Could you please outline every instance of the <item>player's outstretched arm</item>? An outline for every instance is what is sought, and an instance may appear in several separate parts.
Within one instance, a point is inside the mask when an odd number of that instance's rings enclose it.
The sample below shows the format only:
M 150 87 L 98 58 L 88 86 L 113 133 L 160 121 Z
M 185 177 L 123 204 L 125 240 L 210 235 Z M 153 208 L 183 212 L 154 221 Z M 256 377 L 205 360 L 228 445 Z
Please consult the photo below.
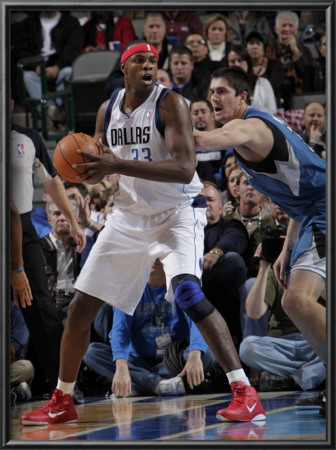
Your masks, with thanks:
M 98 143 L 99 139 L 102 139 L 102 142 L 106 145 L 108 144 L 104 132 L 104 120 L 107 107 L 109 103 L 109 100 L 106 100 L 100 107 L 97 114 L 95 128 L 94 138 Z
M 253 153 L 263 158 L 269 153 L 273 145 L 273 136 L 271 131 L 261 119 L 254 118 L 245 120 L 235 119 L 230 121 L 222 127 L 207 132 L 195 130 L 193 132 L 196 146 L 196 150 L 205 151 L 211 151 L 221 149 L 235 148 L 243 156 L 247 156 L 247 153 Z

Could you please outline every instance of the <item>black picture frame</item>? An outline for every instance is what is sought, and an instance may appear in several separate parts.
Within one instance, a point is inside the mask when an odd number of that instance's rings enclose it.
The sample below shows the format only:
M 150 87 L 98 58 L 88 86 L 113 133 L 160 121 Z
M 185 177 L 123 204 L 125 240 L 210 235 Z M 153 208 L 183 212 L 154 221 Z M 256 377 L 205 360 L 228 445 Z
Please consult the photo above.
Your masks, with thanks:
M 336 38 L 335 1 L 301 0 L 276 1 L 272 0 L 246 1 L 204 1 L 175 1 L 165 0 L 161 2 L 144 0 L 140 3 L 134 1 L 86 1 L 79 3 L 65 0 L 45 2 L 38 0 L 17 1 L 13 0 L 2 0 L 0 17 L 1 23 L 1 56 L 0 61 L 2 78 L 1 83 L 1 98 L 2 118 L 0 132 L 2 147 L 0 152 L 1 172 L 1 200 L 0 215 L 1 225 L 0 250 L 1 260 L 0 265 L 1 301 L 1 389 L 0 393 L 1 415 L 0 447 L 15 449 L 28 448 L 32 449 L 59 448 L 65 449 L 76 448 L 96 449 L 101 448 L 175 448 L 194 448 L 201 449 L 222 448 L 247 449 L 251 448 L 264 449 L 336 449 L 335 390 L 334 380 L 336 355 L 335 316 L 335 277 L 334 273 L 336 249 L 335 244 L 335 196 L 335 155 L 336 151 L 335 138 L 335 88 L 336 73 L 335 42 Z M 270 441 L 229 442 L 195 441 L 179 443 L 164 441 L 101 442 L 67 441 L 29 441 L 14 441 L 10 439 L 10 411 L 9 366 L 10 278 L 9 262 L 10 258 L 10 223 L 9 219 L 10 179 L 9 133 L 10 127 L 10 38 L 11 14 L 16 11 L 25 11 L 33 9 L 82 10 L 98 9 L 135 10 L 161 10 L 165 9 L 196 10 L 233 10 L 238 9 L 269 10 L 325 10 L 326 16 L 328 49 L 327 50 L 327 146 L 329 150 L 327 160 L 327 290 L 328 297 L 327 306 L 328 357 L 327 372 L 327 438 L 325 442 L 293 441 Z

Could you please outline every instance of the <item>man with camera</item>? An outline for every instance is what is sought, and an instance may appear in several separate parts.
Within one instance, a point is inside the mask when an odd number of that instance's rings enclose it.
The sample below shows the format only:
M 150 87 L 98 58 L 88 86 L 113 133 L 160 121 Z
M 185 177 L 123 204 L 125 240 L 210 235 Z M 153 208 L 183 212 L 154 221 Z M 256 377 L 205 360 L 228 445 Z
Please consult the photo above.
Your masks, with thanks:
M 280 224 L 275 228 L 268 229 L 262 242 L 258 247 L 254 255 L 260 259 L 259 269 L 256 280 L 247 296 L 245 305 L 247 316 L 253 319 L 258 319 L 268 310 L 270 314 L 268 336 L 248 336 L 242 341 L 239 354 L 242 361 L 250 367 L 260 372 L 259 387 L 260 391 L 277 391 L 297 389 L 308 390 L 315 389 L 325 380 L 326 370 L 323 363 L 284 311 L 281 305 L 281 298 L 284 290 L 277 281 L 271 266 L 278 257 L 282 249 L 286 231 L 284 227 Z M 273 204 L 275 210 L 277 205 Z

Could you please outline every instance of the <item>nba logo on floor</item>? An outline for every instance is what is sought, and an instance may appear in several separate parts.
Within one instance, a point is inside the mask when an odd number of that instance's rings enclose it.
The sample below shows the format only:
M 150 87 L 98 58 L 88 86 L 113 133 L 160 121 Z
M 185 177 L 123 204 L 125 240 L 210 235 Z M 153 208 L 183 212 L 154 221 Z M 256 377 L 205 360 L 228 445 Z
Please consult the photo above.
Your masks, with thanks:
M 25 151 L 24 153 L 24 148 L 23 144 L 18 144 L 17 146 L 18 152 L 18 156 L 20 157 L 24 157 Z

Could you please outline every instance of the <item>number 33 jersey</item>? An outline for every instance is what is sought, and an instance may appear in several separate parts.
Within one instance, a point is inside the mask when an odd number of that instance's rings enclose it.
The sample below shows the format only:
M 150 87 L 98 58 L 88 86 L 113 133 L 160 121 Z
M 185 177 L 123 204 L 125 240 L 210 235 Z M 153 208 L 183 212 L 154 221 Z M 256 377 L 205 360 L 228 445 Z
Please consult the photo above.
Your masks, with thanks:
M 161 119 L 160 110 L 160 104 L 164 96 L 170 91 L 162 85 L 156 83 L 153 90 L 147 99 L 129 115 L 121 111 L 121 103 L 125 92 L 124 88 L 113 94 L 106 110 L 104 124 L 104 131 L 110 148 L 119 158 L 150 163 L 154 161 L 171 158 L 164 138 L 164 126 Z M 190 184 L 170 183 L 147 180 L 129 176 L 121 175 L 119 183 L 120 189 L 114 200 L 116 208 L 120 210 L 126 210 L 134 214 L 147 215 L 159 214 L 184 204 L 191 204 L 203 187 L 196 172 Z

